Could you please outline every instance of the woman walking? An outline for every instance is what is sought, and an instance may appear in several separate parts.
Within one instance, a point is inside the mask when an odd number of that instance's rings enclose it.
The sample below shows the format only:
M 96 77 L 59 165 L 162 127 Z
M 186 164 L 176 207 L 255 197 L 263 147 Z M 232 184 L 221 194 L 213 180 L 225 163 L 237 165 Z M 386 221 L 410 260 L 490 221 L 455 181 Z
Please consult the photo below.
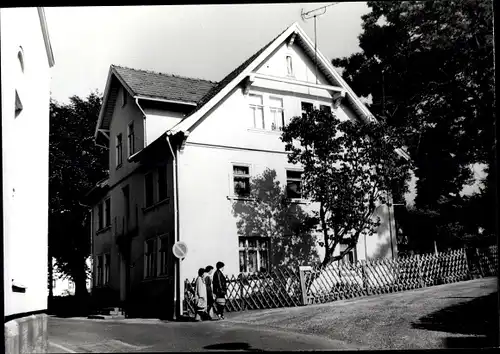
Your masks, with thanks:
M 199 321 L 206 317 L 207 303 L 207 290 L 204 279 L 205 269 L 201 267 L 198 272 L 198 276 L 196 280 L 195 287 L 195 304 L 196 310 L 195 321 Z
M 212 320 L 211 313 L 212 310 L 216 314 L 216 312 L 214 308 L 214 296 L 212 288 L 212 280 L 211 278 L 214 267 L 210 265 L 205 268 L 205 281 L 207 292 L 207 311 L 208 319 Z
M 213 281 L 213 291 L 215 295 L 215 306 L 217 310 L 217 315 L 220 319 L 224 319 L 224 309 L 226 302 L 225 298 L 227 290 L 226 278 L 222 272 L 224 268 L 224 263 L 219 261 L 216 265 L 217 270 L 214 274 Z

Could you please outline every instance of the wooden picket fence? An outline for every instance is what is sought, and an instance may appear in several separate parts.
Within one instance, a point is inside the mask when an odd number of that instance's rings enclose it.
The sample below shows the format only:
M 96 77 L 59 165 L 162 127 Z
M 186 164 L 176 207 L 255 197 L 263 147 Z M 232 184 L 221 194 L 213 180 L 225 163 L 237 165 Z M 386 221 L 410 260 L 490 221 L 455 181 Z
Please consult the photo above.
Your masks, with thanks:
M 226 276 L 228 288 L 226 298 L 226 311 L 230 312 L 247 310 L 298 306 L 302 304 L 299 275 L 297 271 L 282 267 L 273 269 L 268 272 L 249 274 L 240 274 L 237 276 Z M 185 286 L 184 311 L 186 315 L 194 315 L 194 300 L 195 278 L 191 281 L 185 280 Z
M 226 277 L 228 282 L 226 310 L 230 312 L 247 310 L 297 306 L 322 303 L 356 297 L 397 292 L 472 279 L 473 275 L 471 269 L 476 266 L 481 277 L 497 275 L 498 263 L 498 253 L 496 245 L 488 248 L 475 250 L 476 258 L 467 257 L 465 249 L 455 250 L 437 254 L 415 255 L 396 259 L 379 259 L 348 264 L 338 262 L 322 267 L 301 267 L 297 271 L 286 268 L 276 268 L 269 272 Z M 185 281 L 184 311 L 186 315 L 194 315 L 194 287 L 195 279 Z

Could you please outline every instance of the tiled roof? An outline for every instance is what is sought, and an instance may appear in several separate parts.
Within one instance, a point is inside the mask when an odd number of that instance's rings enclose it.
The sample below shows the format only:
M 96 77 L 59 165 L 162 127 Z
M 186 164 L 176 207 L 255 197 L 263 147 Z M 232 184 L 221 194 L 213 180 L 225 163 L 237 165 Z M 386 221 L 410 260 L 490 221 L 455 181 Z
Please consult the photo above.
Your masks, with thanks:
M 183 77 L 175 75 L 166 74 L 143 70 L 139 70 L 115 65 L 111 65 L 119 76 L 136 95 L 162 99 L 197 103 L 218 83 L 201 79 Z
M 225 87 L 242 72 L 266 49 L 280 36 L 288 29 L 288 27 L 269 42 L 234 70 L 231 72 L 224 78 L 215 86 L 199 101 L 197 106 L 195 110 L 190 114 L 192 114 L 199 110 Z

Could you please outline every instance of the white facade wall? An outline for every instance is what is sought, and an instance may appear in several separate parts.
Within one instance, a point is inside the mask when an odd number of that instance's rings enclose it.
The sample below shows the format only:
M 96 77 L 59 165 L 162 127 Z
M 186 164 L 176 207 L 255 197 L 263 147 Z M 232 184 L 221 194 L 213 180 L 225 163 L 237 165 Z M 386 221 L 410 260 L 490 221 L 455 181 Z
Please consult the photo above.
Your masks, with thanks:
M 299 167 L 288 163 L 287 154 L 280 139 L 281 132 L 257 129 L 253 128 L 253 117 L 249 106 L 250 102 L 242 87 L 237 87 L 223 100 L 211 110 L 190 134 L 183 150 L 179 155 L 179 215 L 180 239 L 187 243 L 189 250 L 187 256 L 181 263 L 181 279 L 194 278 L 199 268 L 222 261 L 226 264 L 225 274 L 239 274 L 239 250 L 236 220 L 232 212 L 232 164 L 248 164 L 252 178 L 259 175 L 267 168 L 274 169 L 282 186 L 286 186 L 286 169 Z M 301 115 L 301 101 L 313 102 L 317 109 L 320 104 L 332 106 L 332 92 L 327 90 L 256 78 L 249 90 L 249 94 L 258 94 L 263 96 L 264 114 L 270 117 L 269 100 L 270 96 L 282 98 L 286 124 L 292 117 Z M 316 84 L 315 69 L 311 62 L 298 46 L 294 45 L 290 48 L 284 44 L 274 52 L 270 58 L 257 69 L 258 73 L 276 77 L 286 77 L 286 55 L 292 56 L 295 79 Z M 377 234 L 360 239 L 357 248 L 357 258 L 387 257 L 397 253 L 395 239 L 394 220 L 387 219 L 387 207 L 382 207 L 377 212 L 384 218 Z M 355 118 L 354 113 L 349 107 L 342 105 L 334 112 L 341 119 Z M 328 84 L 321 74 L 318 78 L 318 83 Z M 311 210 L 315 205 L 303 205 L 305 210 Z M 320 259 L 324 256 L 323 248 L 318 248 Z
M 48 260 L 47 249 L 48 215 L 49 131 L 50 69 L 37 8 L 6 8 L 0 10 L 2 106 L 2 148 L 4 247 L 4 300 L 5 316 L 21 313 L 47 309 L 47 284 Z M 15 94 L 17 90 L 23 106 L 21 113 L 15 117 Z M 25 286 L 25 292 L 13 292 L 12 284 Z M 18 57 L 19 50 L 23 52 L 24 72 L 22 71 Z

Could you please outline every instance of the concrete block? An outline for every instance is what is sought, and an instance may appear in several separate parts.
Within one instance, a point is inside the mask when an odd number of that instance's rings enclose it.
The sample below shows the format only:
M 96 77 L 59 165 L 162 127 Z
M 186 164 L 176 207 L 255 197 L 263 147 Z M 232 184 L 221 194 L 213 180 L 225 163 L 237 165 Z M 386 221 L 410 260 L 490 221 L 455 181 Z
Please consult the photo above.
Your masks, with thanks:
M 46 314 L 38 314 L 12 320 L 4 324 L 5 338 L 5 349 L 7 354 L 34 353 L 46 353 L 48 349 L 47 316 Z

